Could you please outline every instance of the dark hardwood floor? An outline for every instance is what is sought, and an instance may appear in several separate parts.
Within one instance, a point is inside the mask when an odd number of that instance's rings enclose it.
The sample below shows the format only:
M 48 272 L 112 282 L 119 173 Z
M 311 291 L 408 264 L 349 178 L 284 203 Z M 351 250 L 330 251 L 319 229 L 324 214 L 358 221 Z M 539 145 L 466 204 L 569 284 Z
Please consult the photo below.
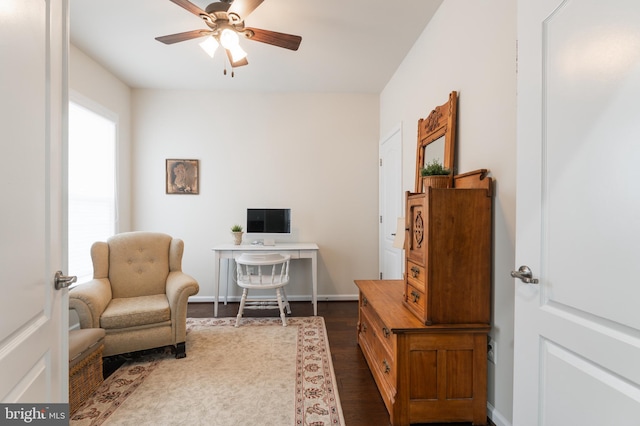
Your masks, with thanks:
M 346 425 L 351 426 L 386 426 L 390 425 L 387 411 L 362 353 L 357 343 L 357 334 L 356 329 L 358 317 L 358 305 L 356 301 L 350 302 L 318 302 L 318 315 L 324 317 L 337 382 L 338 390 Z M 190 303 L 188 307 L 187 316 L 192 318 L 213 317 L 213 303 Z M 305 302 L 292 302 L 292 316 L 313 316 L 313 311 L 311 303 Z M 239 303 L 230 303 L 225 306 L 222 302 L 219 306 L 219 317 L 236 317 Z M 250 316 L 278 316 L 277 310 L 253 310 L 244 314 Z M 470 423 L 446 423 L 450 425 L 470 425 Z

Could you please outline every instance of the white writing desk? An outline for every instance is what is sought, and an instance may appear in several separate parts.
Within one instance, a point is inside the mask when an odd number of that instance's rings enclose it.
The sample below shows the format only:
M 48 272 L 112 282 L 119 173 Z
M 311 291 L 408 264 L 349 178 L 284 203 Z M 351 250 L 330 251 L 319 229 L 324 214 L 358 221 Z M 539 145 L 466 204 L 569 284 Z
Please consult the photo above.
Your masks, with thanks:
M 234 259 L 240 256 L 242 253 L 256 251 L 267 253 L 277 253 L 291 256 L 291 259 L 311 259 L 312 265 L 312 300 L 314 315 L 317 315 L 317 254 L 319 247 L 314 243 L 281 243 L 273 246 L 269 246 L 246 244 L 237 245 L 231 244 L 224 244 L 216 246 L 212 248 L 215 257 L 214 262 L 214 317 L 218 316 L 219 289 L 220 283 L 220 259 Z M 228 289 L 228 279 L 226 284 Z

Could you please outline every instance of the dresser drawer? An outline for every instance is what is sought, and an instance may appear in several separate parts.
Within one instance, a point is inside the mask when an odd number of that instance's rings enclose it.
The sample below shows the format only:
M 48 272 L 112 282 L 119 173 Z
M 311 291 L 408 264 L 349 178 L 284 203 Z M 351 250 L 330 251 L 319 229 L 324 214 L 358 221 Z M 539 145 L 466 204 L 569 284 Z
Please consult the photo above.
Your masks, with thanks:
M 382 326 L 376 316 L 369 315 L 370 313 L 362 310 L 361 315 L 361 319 L 364 327 L 362 331 L 366 334 L 366 337 L 373 347 L 381 361 L 384 359 L 390 366 L 394 360 L 391 340 L 394 336 L 389 333 L 389 335 L 385 334 L 386 327 Z
M 406 307 L 419 319 L 424 322 L 428 324 L 429 317 L 428 319 L 425 313 L 426 312 L 427 300 L 426 293 L 408 282 L 405 286 L 405 290 L 404 301 Z
M 360 309 L 363 315 L 367 320 L 370 333 L 384 346 L 384 350 L 388 353 L 390 358 L 394 352 L 395 336 L 386 325 L 382 322 L 372 306 L 368 304 L 367 300 L 364 299 Z
M 378 328 L 377 321 L 361 309 L 360 314 L 360 319 L 359 342 L 385 403 L 389 410 L 395 398 L 396 390 L 396 379 L 397 375 L 394 360 L 392 353 L 388 351 L 386 346 L 383 342 L 384 337 L 375 330 Z
M 425 285 L 426 279 L 426 272 L 424 267 L 408 260 L 407 265 L 407 279 L 410 284 L 415 288 L 424 293 L 426 289 Z

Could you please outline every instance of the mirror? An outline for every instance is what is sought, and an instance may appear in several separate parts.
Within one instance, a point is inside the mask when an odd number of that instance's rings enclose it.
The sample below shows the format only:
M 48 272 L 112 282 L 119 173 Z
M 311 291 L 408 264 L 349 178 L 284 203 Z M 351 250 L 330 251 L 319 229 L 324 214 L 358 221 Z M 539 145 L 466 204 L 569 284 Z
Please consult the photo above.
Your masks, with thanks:
M 436 159 L 440 161 L 444 167 L 453 170 L 454 166 L 455 135 L 457 108 L 457 92 L 454 91 L 449 94 L 449 99 L 445 104 L 438 106 L 425 118 L 418 121 L 418 137 L 416 161 L 416 173 L 415 192 L 423 192 L 423 182 L 420 170 L 428 163 Z

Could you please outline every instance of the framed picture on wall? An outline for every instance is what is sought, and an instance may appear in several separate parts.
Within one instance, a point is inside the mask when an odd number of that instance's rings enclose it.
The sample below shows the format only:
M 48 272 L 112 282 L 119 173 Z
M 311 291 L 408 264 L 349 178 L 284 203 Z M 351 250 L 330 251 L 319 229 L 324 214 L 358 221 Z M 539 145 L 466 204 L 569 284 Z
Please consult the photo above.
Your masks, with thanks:
M 175 159 L 166 159 L 166 194 L 199 194 L 199 160 Z

